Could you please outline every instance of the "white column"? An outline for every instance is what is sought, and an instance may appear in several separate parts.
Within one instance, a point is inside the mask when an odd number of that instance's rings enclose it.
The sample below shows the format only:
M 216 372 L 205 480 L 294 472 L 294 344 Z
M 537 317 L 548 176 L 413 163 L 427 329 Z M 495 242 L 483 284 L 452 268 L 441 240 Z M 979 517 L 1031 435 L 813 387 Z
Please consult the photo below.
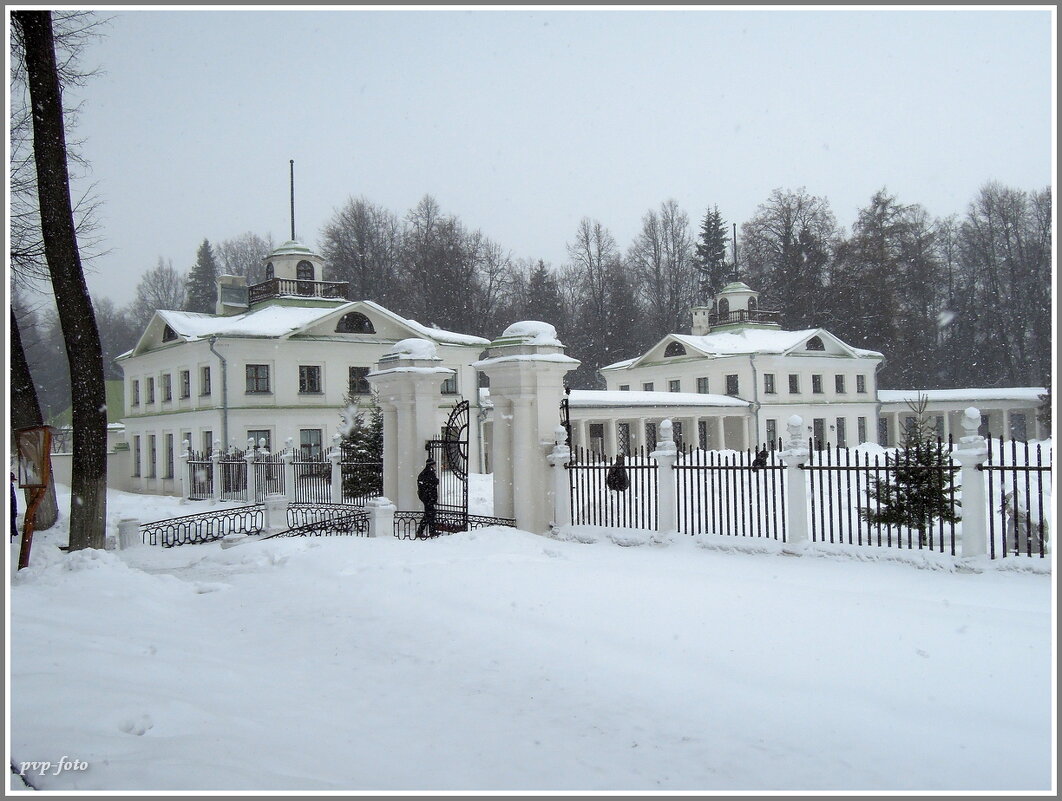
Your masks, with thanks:
M 726 447 L 725 436 L 725 416 L 721 414 L 715 417 L 715 440 L 712 444 L 712 450 L 722 450 Z
M 295 481 L 296 479 L 294 466 L 293 441 L 291 437 L 286 440 L 286 449 L 282 456 L 283 468 L 285 479 L 285 494 L 289 503 L 295 502 Z
M 804 437 L 804 421 L 799 415 L 792 415 L 787 422 L 788 439 L 785 449 L 779 454 L 786 469 L 786 483 L 787 521 L 786 544 L 783 549 L 786 553 L 800 553 L 808 541 L 808 515 L 807 492 L 804 471 L 799 468 L 807 459 L 809 454 Z
M 179 476 L 181 484 L 181 497 L 187 501 L 190 497 L 190 479 L 188 467 L 188 463 L 190 456 L 190 441 L 186 439 L 182 441 L 183 451 L 180 455 L 179 459 L 180 465 L 180 471 Z
M 513 427 L 512 423 L 513 405 L 511 399 L 498 397 L 491 393 L 494 404 L 494 421 L 492 431 L 492 452 L 491 459 L 494 495 L 494 515 L 501 518 L 514 519 L 513 488 L 515 479 L 513 461 Z
M 553 519 L 550 526 L 551 531 L 555 531 L 563 527 L 571 524 L 571 499 L 568 472 L 566 466 L 571 460 L 571 450 L 566 444 L 566 432 L 563 426 L 558 425 L 554 433 L 554 447 L 548 458 L 552 471 L 553 499 Z
M 333 445 L 329 452 L 329 458 L 331 462 L 331 502 L 334 504 L 342 504 L 342 496 L 341 455 L 340 437 L 338 433 L 333 435 Z
M 255 453 L 255 444 L 253 438 L 248 438 L 247 447 L 244 458 L 246 463 L 246 475 L 247 503 L 252 504 L 256 503 L 257 493 L 257 472 L 254 465 Z
M 987 517 L 989 512 L 984 476 L 976 467 L 988 459 L 988 446 L 986 440 L 977 433 L 980 425 L 980 410 L 970 406 L 964 413 L 962 424 L 965 433 L 951 457 L 961 465 L 962 497 L 962 530 L 961 553 L 963 558 L 982 556 L 987 553 L 988 539 Z
M 677 533 L 677 489 L 674 473 L 674 466 L 677 459 L 677 450 L 673 435 L 673 427 L 671 419 L 664 419 L 660 424 L 658 430 L 659 440 L 651 456 L 657 463 L 657 513 L 658 517 L 657 532 L 660 541 L 670 541 Z
M 220 440 L 215 440 L 213 449 L 209 457 L 212 464 L 212 500 L 219 503 L 221 496 L 222 479 L 220 469 L 220 450 L 221 444 Z

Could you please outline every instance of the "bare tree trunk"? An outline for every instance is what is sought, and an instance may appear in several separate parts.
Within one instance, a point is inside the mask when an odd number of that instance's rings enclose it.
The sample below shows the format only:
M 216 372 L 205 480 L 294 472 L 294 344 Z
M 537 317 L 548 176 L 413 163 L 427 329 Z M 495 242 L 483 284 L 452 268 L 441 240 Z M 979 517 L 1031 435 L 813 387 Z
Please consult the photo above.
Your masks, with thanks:
M 22 343 L 17 318 L 12 308 L 10 316 L 11 370 L 11 425 L 13 429 L 43 425 L 43 418 Z M 54 525 L 58 518 L 58 508 L 53 477 L 49 482 L 46 495 L 38 507 L 34 520 L 34 529 L 39 530 L 46 530 Z M 25 501 L 28 505 L 29 491 L 24 494 Z
M 26 66 L 33 114 L 33 147 L 37 178 L 42 234 L 47 262 L 67 350 L 71 380 L 73 436 L 73 462 L 69 549 L 104 548 L 106 515 L 106 402 L 101 343 L 79 255 L 71 201 L 61 94 L 49 11 L 16 11 L 11 15 L 24 34 Z

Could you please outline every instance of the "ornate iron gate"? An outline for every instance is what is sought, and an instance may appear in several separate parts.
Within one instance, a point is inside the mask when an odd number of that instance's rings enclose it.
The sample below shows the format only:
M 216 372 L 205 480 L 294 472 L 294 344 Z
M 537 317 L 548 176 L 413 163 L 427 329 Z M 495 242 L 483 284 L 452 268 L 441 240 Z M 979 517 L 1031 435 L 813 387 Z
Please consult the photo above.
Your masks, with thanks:
M 451 413 L 443 430 L 441 438 L 429 441 L 426 445 L 427 454 L 434 459 L 439 479 L 438 501 L 436 505 L 435 529 L 440 532 L 454 532 L 465 531 L 469 525 L 468 504 L 469 407 L 468 400 L 457 404 Z

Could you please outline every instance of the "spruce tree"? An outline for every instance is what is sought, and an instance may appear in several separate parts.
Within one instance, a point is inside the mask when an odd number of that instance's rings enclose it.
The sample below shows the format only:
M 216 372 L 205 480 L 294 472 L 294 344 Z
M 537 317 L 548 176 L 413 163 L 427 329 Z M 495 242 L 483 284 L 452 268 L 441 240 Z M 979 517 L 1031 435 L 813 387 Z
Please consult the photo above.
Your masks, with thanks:
M 886 471 L 884 476 L 870 478 L 867 492 L 868 498 L 876 502 L 876 508 L 866 507 L 860 509 L 861 518 L 872 524 L 904 527 L 918 532 L 919 542 L 925 545 L 928 533 L 936 521 L 951 523 L 960 521 L 954 485 L 955 475 L 947 445 L 940 440 L 926 413 L 928 399 L 921 394 L 916 401 L 907 403 L 915 418 L 904 430 L 902 443 L 893 456 L 886 456 Z
M 184 311 L 211 313 L 215 312 L 217 293 L 216 283 L 217 277 L 217 265 L 213 250 L 208 240 L 204 239 L 198 250 L 196 261 L 188 275 Z
M 374 395 L 366 402 L 363 396 L 353 396 L 348 394 L 345 399 L 345 408 L 341 415 L 342 423 L 340 427 L 342 459 L 343 463 L 353 463 L 362 465 L 345 471 L 342 480 L 342 493 L 344 498 L 362 499 L 382 494 L 383 428 L 382 412 Z
M 701 301 L 706 302 L 725 285 L 732 272 L 732 265 L 727 264 L 726 251 L 729 240 L 725 225 L 717 206 L 706 212 L 702 221 L 694 261 L 700 275 L 700 287 Z

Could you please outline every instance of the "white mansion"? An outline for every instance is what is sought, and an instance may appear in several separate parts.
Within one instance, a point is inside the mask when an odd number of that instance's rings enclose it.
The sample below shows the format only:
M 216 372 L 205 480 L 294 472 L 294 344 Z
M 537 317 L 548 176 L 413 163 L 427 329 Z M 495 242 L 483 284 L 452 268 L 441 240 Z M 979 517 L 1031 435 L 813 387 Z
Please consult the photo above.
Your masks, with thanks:
M 402 317 L 373 302 L 346 300 L 346 284 L 323 281 L 323 259 L 293 240 L 266 256 L 267 281 L 250 287 L 240 277 L 221 276 L 215 315 L 158 310 L 134 348 L 116 359 L 124 371 L 126 413 L 124 420 L 132 465 L 120 484 L 135 491 L 179 494 L 175 470 L 186 439 L 195 451 L 244 446 L 249 438 L 275 451 L 289 442 L 307 455 L 321 455 L 339 432 L 348 395 L 370 399 L 369 371 L 402 340 L 417 338 L 434 343 L 442 366 L 456 372 L 443 383 L 438 426 L 457 400 L 470 401 L 470 470 L 490 472 L 491 402 L 473 365 L 490 343 L 487 339 L 432 328 Z M 710 308 L 694 308 L 692 334 L 670 334 L 640 356 L 602 368 L 607 390 L 572 390 L 568 400 L 574 443 L 611 455 L 654 443 L 659 422 L 671 418 L 677 438 L 709 449 L 740 448 L 777 441 L 793 413 L 808 423 L 808 438 L 835 445 L 896 444 L 910 410 L 906 402 L 920 393 L 877 390 L 876 373 L 884 355 L 851 347 L 823 329 L 784 331 L 775 323 L 776 313 L 758 309 L 758 294 L 743 283 L 733 283 L 724 288 Z M 1021 439 L 1045 437 L 1035 417 L 1042 388 L 931 391 L 926 394 L 942 437 L 959 430 L 957 420 L 967 406 L 982 409 L 984 429 Z

